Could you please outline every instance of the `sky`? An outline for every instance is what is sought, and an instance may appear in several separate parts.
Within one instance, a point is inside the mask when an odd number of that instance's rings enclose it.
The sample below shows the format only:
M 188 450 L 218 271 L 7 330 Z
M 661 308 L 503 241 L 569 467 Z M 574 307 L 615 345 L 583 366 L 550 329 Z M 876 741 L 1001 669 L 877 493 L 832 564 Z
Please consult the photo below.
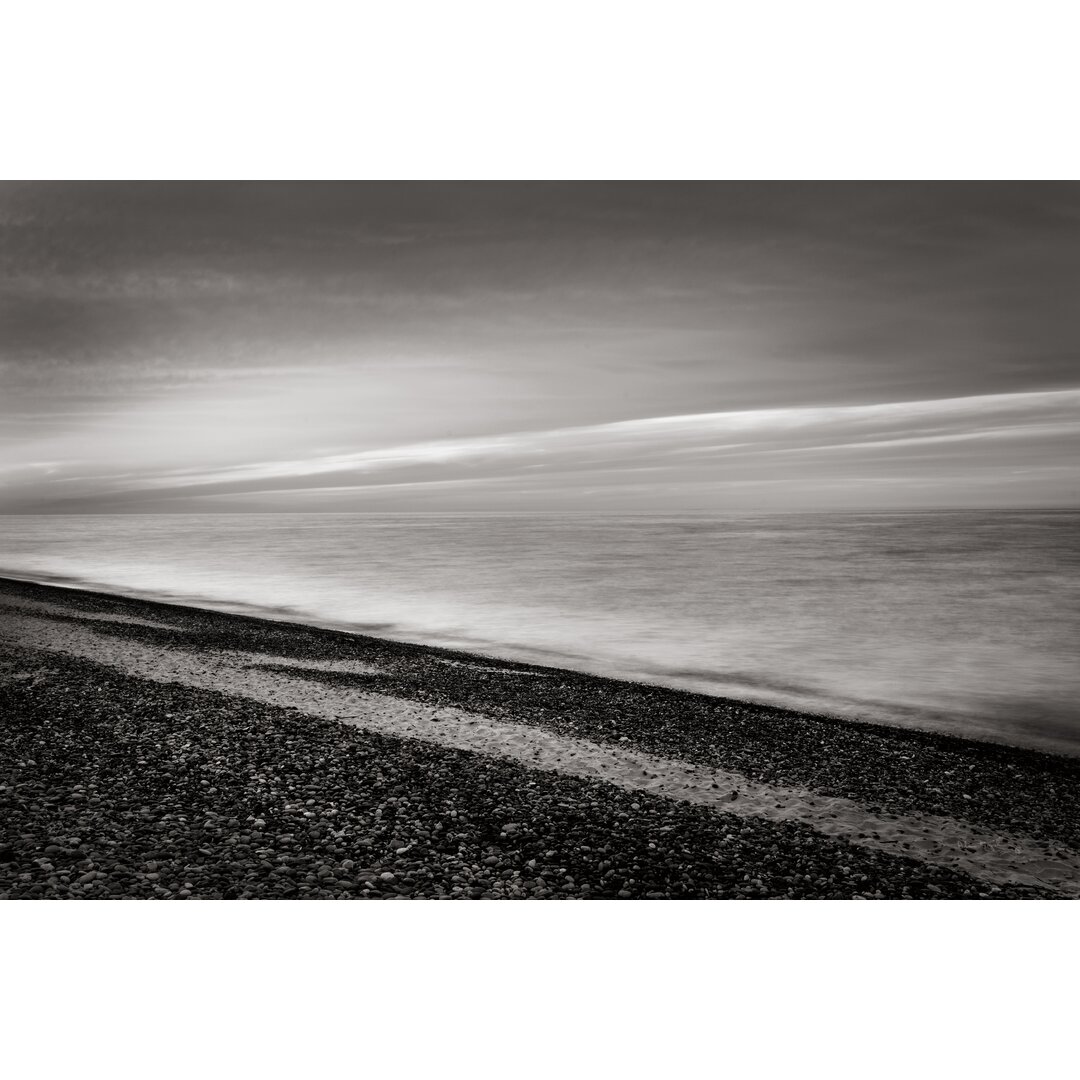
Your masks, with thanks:
M 1080 506 L 1080 183 L 740 182 L 0 183 L 0 513 L 333 511 L 414 512 L 767 512 Z

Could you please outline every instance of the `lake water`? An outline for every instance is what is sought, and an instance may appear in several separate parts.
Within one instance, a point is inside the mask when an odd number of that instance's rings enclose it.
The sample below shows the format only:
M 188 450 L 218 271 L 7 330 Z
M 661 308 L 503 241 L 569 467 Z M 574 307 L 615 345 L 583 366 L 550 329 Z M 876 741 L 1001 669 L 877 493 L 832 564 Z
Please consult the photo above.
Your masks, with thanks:
M 0 517 L 0 573 L 356 630 L 390 638 L 443 645 L 840 716 L 939 730 L 1080 754 L 1080 512 L 959 512 L 705 517 L 694 516 L 222 515 Z

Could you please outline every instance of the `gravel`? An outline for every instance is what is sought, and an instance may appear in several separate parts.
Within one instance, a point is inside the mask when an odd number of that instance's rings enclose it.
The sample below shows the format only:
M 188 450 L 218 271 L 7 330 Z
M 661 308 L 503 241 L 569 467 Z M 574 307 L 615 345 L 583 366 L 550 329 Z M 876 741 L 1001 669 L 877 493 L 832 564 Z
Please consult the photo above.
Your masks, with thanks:
M 131 623 L 88 622 L 97 631 L 162 647 L 227 649 L 268 655 L 267 667 L 319 682 L 373 691 L 429 704 L 453 706 L 602 743 L 608 743 L 742 773 L 750 779 L 852 799 L 880 812 L 936 814 L 1080 848 L 1080 759 L 917 730 L 893 728 L 817 716 L 680 691 L 318 628 L 73 590 L 0 580 L 0 592 L 58 604 L 89 614 L 138 618 L 177 627 L 172 630 Z M 357 674 L 302 667 L 304 661 L 354 661 L 380 667 L 383 674 Z M 270 658 L 290 657 L 290 666 L 277 668 Z
M 744 818 L 416 741 L 366 733 L 354 727 L 214 692 L 141 680 L 86 661 L 14 647 L 6 650 L 0 698 L 0 897 L 15 899 L 370 899 L 1053 898 L 1039 889 L 991 886 L 963 874 L 831 840 L 800 824 Z M 206 617 L 222 648 L 280 648 L 291 632 L 251 620 L 223 645 L 220 616 Z M 310 648 L 326 657 L 339 639 L 369 658 L 375 647 L 313 632 L 290 655 Z M 167 632 L 127 625 L 133 634 Z

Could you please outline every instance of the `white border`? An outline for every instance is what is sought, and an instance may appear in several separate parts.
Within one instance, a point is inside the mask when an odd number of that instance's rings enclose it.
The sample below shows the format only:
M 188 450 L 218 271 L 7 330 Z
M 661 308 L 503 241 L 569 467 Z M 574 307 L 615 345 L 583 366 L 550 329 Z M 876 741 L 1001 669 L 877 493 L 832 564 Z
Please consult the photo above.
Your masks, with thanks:
M 1074 103 L 1079 95 L 1074 6 L 1058 0 L 911 0 L 873 4 L 860 0 L 665 1 L 562 0 L 514 5 L 492 0 L 297 3 L 206 0 L 173 3 L 60 1 L 4 10 L 5 55 L 0 75 L 6 117 L 0 175 L 16 178 L 706 179 L 1073 179 L 1077 174 Z

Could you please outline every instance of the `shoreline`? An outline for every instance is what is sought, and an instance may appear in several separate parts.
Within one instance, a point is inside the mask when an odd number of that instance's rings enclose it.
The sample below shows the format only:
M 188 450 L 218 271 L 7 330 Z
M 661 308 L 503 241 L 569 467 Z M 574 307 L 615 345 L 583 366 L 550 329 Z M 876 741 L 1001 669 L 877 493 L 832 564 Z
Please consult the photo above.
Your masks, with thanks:
M 682 825 L 641 827 L 646 863 L 671 855 L 660 841 L 703 831 L 709 840 L 679 845 L 701 862 L 692 881 L 676 888 L 663 873 L 644 891 L 629 868 L 616 890 L 602 886 L 607 869 L 585 891 L 580 867 L 569 894 L 612 898 L 746 896 L 1058 896 L 1071 893 L 1071 858 L 1080 854 L 1080 759 L 947 735 L 812 715 L 671 689 L 303 624 L 0 578 L 0 603 L 15 631 L 6 633 L 7 650 L 33 677 L 6 686 L 28 712 L 54 695 L 49 680 L 67 685 L 61 695 L 72 704 L 81 697 L 70 666 L 107 679 L 118 702 L 138 692 L 219 702 L 241 727 L 265 709 L 353 748 L 366 741 L 425 757 L 439 775 L 479 768 L 512 777 L 511 789 L 570 788 L 592 807 L 584 818 L 592 832 L 608 810 L 644 821 L 673 812 Z M 812 889 L 790 868 L 803 858 L 835 868 L 845 859 L 874 859 L 873 873 L 854 890 L 840 871 L 812 876 Z M 709 794 L 689 791 L 707 771 L 717 789 L 730 782 L 740 805 L 691 805 Z M 635 759 L 656 773 L 629 794 L 624 775 L 597 780 L 596 768 L 622 768 Z M 753 835 L 752 850 L 718 862 L 718 837 Z M 1019 844 L 1030 847 L 1029 871 L 1013 873 L 1000 859 Z M 480 888 L 480 895 L 552 895 L 547 879 L 526 889 Z M 454 885 L 450 874 L 431 895 L 472 896 L 480 886 Z M 363 717 L 358 728 L 339 709 L 354 699 Z M 760 845 L 798 848 L 762 862 Z M 740 865 L 759 867 L 747 886 L 735 871 Z M 495 836 L 497 865 L 512 845 Z M 422 776 L 409 781 L 418 798 L 425 789 Z M 567 842 L 556 830 L 545 851 Z M 927 873 L 942 883 L 922 893 Z M 514 812 L 520 819 L 536 799 L 531 797 Z M 178 677 L 163 684 L 162 664 Z M 491 745 L 476 742 L 484 729 Z M 914 828 L 930 828 L 920 840 Z
M 1012 740 L 978 714 L 957 710 L 949 711 L 891 701 L 818 693 L 806 687 L 770 683 L 767 679 L 746 683 L 718 673 L 678 668 L 652 667 L 644 661 L 629 662 L 533 645 L 441 634 L 387 623 L 356 624 L 321 618 L 316 614 L 234 600 L 216 600 L 205 596 L 133 591 L 79 578 L 25 575 L 0 569 L 0 581 L 172 608 L 275 623 L 300 630 L 315 628 L 358 638 L 367 638 L 474 659 L 607 680 L 620 684 L 645 686 L 705 697 L 749 708 L 765 709 L 849 724 L 914 731 L 956 738 L 964 742 L 987 743 L 1080 759 L 1080 740 L 1034 724 L 1017 740 Z
M 393 634 L 389 624 L 347 624 L 240 601 L 214 601 L 204 597 L 141 594 L 75 578 L 49 580 L 0 570 L 0 596 L 6 584 L 26 585 L 168 609 L 273 623 L 299 631 L 318 630 L 341 634 L 350 639 L 372 640 L 448 656 L 447 663 L 485 661 L 509 668 L 526 669 L 606 681 L 623 686 L 639 686 L 710 699 L 738 707 L 761 710 L 875 730 L 884 729 L 913 732 L 968 743 L 995 745 L 1080 761 L 1080 743 L 1045 734 L 1032 737 L 1027 743 L 1011 742 L 999 733 L 970 721 L 969 731 L 951 731 L 933 725 L 933 719 L 946 716 L 927 708 L 853 698 L 843 699 L 852 711 L 859 705 L 886 710 L 888 718 L 867 718 L 848 712 L 815 708 L 809 692 L 793 687 L 774 695 L 767 685 L 745 684 L 760 692 L 760 696 L 729 695 L 720 688 L 730 689 L 733 684 L 705 673 L 684 678 L 675 673 L 669 677 L 662 671 L 621 671 L 583 656 L 554 649 L 463 638 L 439 640 L 434 634 L 424 641 L 422 632 Z M 960 715 L 947 714 L 951 721 L 961 720 Z M 566 662 L 582 660 L 578 667 Z

